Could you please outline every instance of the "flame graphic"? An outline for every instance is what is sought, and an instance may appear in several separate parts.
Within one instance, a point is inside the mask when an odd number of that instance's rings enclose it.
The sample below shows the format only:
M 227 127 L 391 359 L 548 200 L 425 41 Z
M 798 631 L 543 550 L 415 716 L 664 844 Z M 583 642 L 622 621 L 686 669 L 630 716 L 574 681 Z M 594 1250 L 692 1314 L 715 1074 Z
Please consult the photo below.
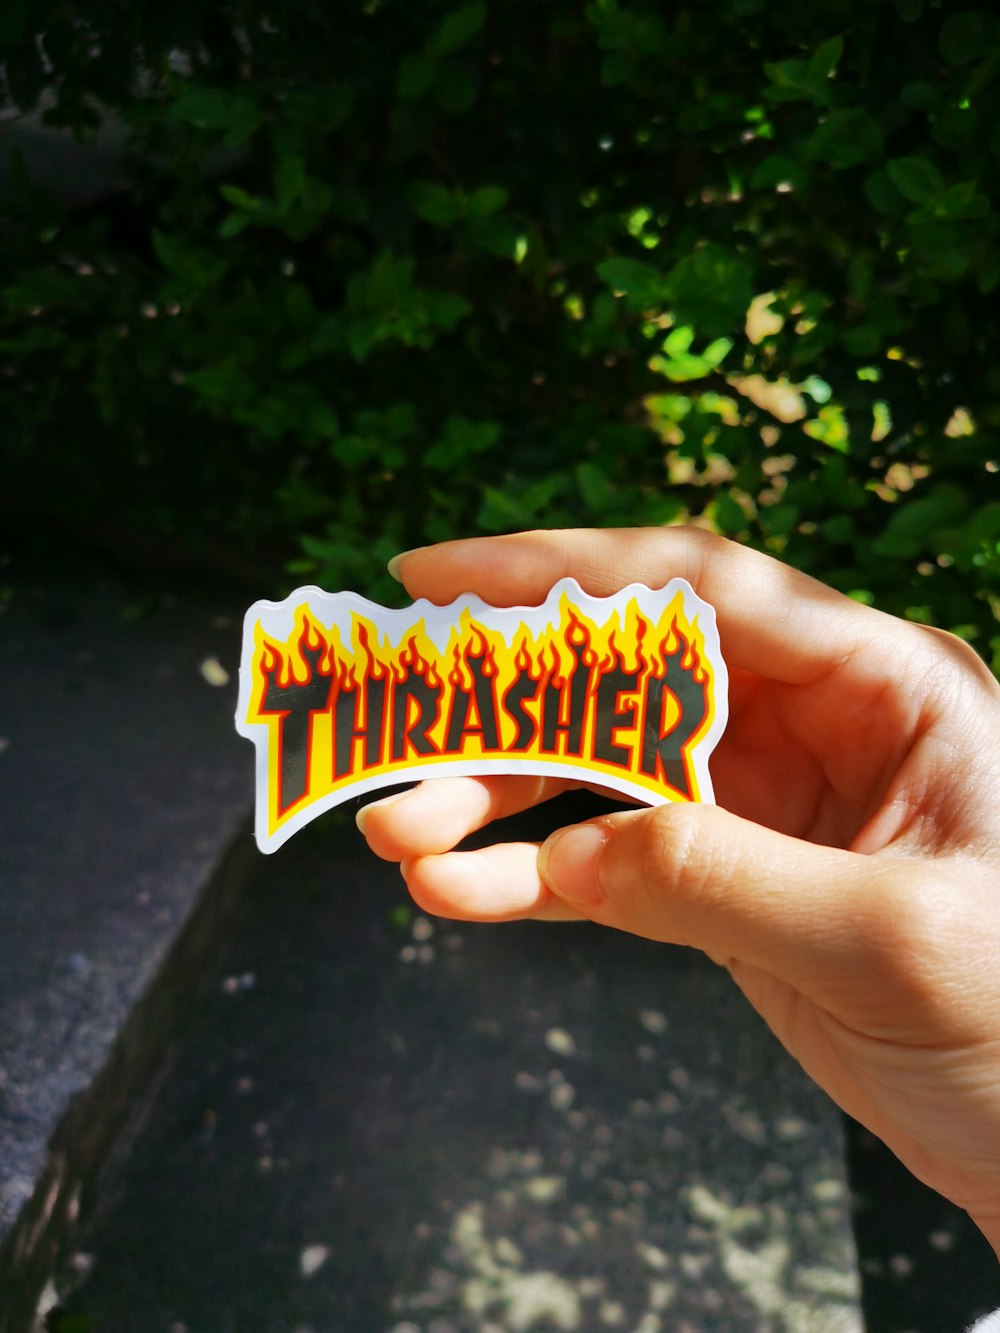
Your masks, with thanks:
M 688 616 L 683 592 L 677 591 L 655 618 L 644 614 L 635 598 L 610 607 L 603 623 L 574 605 L 564 591 L 543 629 L 524 620 L 507 634 L 462 609 L 443 648 L 431 638 L 422 619 L 410 625 L 396 644 L 371 618 L 351 609 L 348 629 L 325 625 L 305 602 L 295 609 L 293 631 L 282 641 L 255 623 L 245 724 L 267 728 L 268 836 L 309 806 L 334 804 L 342 791 L 364 780 L 367 788 L 413 777 L 415 765 L 432 777 L 435 766 L 481 761 L 484 771 L 510 771 L 509 759 L 552 763 L 565 775 L 578 770 L 580 779 L 600 783 L 602 775 L 661 800 L 700 799 L 698 777 L 688 759 L 715 717 L 715 665 L 696 615 Z M 687 709 L 690 724 L 680 751 L 683 771 L 656 762 L 654 745 L 680 727 Z

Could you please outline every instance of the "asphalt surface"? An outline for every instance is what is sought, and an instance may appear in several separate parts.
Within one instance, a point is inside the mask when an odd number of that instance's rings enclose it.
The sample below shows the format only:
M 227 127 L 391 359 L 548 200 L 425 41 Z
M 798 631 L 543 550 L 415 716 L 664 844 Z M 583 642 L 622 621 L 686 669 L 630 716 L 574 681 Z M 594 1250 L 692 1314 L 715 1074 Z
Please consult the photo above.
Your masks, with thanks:
M 90 1083 L 135 1002 L 148 984 L 251 803 L 245 747 L 232 730 L 235 687 L 236 646 L 240 608 L 222 595 L 150 593 L 114 577 L 87 575 L 21 581 L 0 617 L 0 1242 L 32 1192 L 46 1162 L 47 1144 L 73 1097 Z
M 79 1284 L 64 1306 L 103 1333 L 153 1332 L 478 1333 L 542 1329 L 846 1331 L 860 1329 L 839 1118 L 759 1022 L 725 975 L 700 956 L 580 925 L 518 924 L 476 927 L 431 921 L 411 911 L 394 869 L 372 861 L 347 813 L 329 816 L 259 866 L 215 974 L 203 977 L 188 1029 L 178 1037 L 159 1099 L 64 1280 Z
M 841 1118 L 767 1032 L 725 975 L 700 956 L 580 925 L 467 926 L 425 919 L 410 906 L 395 872 L 367 854 L 347 809 L 322 819 L 273 857 L 253 857 L 241 901 L 217 937 L 208 963 L 170 981 L 186 995 L 170 1032 L 159 1033 L 145 1117 L 107 1172 L 90 1183 L 99 1208 L 75 1238 L 45 1299 L 47 1327 L 63 1333 L 468 1333 L 621 1329 L 636 1333 L 832 1333 L 861 1329 L 859 1274 L 871 1333 L 955 1333 L 1000 1298 L 997 1263 L 969 1221 L 917 1184 L 866 1135 L 847 1136 L 861 1264 L 855 1255 Z M 22 591 L 0 623 L 0 1215 L 10 1223 L 34 1186 L 65 1108 L 93 1077 L 136 1000 L 147 989 L 249 805 L 253 749 L 231 729 L 240 607 L 214 595 L 148 596 L 109 579 Z M 521 838 L 587 812 L 563 807 L 503 832 Z

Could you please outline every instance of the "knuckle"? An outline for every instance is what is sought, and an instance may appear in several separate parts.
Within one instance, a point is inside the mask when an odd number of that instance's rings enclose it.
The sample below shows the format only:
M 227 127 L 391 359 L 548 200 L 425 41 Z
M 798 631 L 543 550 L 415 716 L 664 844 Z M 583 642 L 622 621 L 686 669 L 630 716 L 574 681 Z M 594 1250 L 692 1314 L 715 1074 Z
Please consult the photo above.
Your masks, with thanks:
M 680 898 L 697 894 L 705 879 L 711 857 L 705 833 L 704 808 L 682 802 L 658 807 L 640 821 L 641 830 L 638 848 L 638 868 L 644 885 L 659 897 L 666 893 Z
M 984 950 L 993 961 L 997 942 L 984 937 L 978 912 L 971 911 L 967 895 L 953 873 L 926 868 L 917 871 L 910 864 L 890 868 L 866 924 L 871 945 L 878 956 L 880 968 L 889 972 L 916 1005 L 927 1009 L 950 1003 L 950 980 L 976 971 L 976 954 Z

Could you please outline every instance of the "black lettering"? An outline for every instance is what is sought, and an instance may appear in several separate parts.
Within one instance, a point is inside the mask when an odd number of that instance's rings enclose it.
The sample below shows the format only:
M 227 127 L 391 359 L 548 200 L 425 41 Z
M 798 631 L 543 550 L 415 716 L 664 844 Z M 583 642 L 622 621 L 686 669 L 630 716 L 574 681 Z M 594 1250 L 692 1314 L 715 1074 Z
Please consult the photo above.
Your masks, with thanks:
M 699 684 L 695 679 L 693 670 L 682 667 L 683 650 L 667 657 L 665 676 L 646 678 L 643 702 L 643 731 L 641 765 L 642 771 L 655 780 L 662 778 L 680 793 L 690 798 L 692 793 L 684 761 L 685 747 L 704 721 L 707 710 L 707 682 Z M 665 701 L 664 696 L 668 691 L 673 694 L 681 711 L 675 723 L 665 734 L 660 734 Z
M 379 764 L 383 751 L 386 679 L 366 677 L 362 688 L 341 686 L 336 697 L 335 708 L 334 777 L 338 780 L 348 776 L 354 764 L 354 751 L 360 742 L 364 743 L 363 767 L 367 769 Z M 359 716 L 364 707 L 364 717 Z
M 411 675 L 401 683 L 396 684 L 393 695 L 393 731 L 392 762 L 399 762 L 405 758 L 408 746 L 419 755 L 424 756 L 439 753 L 427 735 L 436 722 L 441 691 L 440 686 L 430 686 L 421 676 Z M 409 721 L 411 698 L 417 704 L 417 716 L 413 721 Z
M 553 684 L 551 678 L 546 682 L 543 703 L 543 733 L 542 748 L 545 752 L 579 756 L 581 754 L 583 729 L 586 712 L 590 671 L 583 668 L 579 653 L 570 680 L 561 686 Z M 559 751 L 557 742 L 561 736 L 565 741 L 565 747 Z
M 625 704 L 626 711 L 620 710 L 621 695 L 636 692 L 639 672 L 629 673 L 616 669 L 599 676 L 596 701 L 594 752 L 595 758 L 612 765 L 628 768 L 631 760 L 632 748 L 615 744 L 615 733 L 620 727 L 634 726 L 638 700 Z
M 473 689 L 468 691 L 455 687 L 445 748 L 448 753 L 457 753 L 461 751 L 464 737 L 474 735 L 482 737 L 483 752 L 500 750 L 493 679 L 483 674 L 483 657 L 472 657 L 467 660 L 473 679 Z M 474 706 L 479 718 L 479 725 L 470 724 L 470 715 Z
M 309 784 L 309 765 L 310 737 L 313 714 L 326 711 L 331 687 L 331 676 L 318 672 L 318 663 L 324 652 L 323 648 L 313 650 L 303 646 L 301 651 L 309 670 L 309 678 L 303 685 L 293 681 L 287 686 L 278 685 L 275 673 L 267 673 L 264 696 L 260 709 L 261 714 L 278 715 L 279 788 L 278 799 L 279 814 L 283 814 L 305 795 Z
M 514 722 L 517 728 L 517 733 L 508 748 L 508 752 L 524 751 L 529 748 L 537 730 L 537 723 L 527 711 L 524 706 L 527 701 L 536 697 L 540 682 L 523 673 L 517 677 L 505 693 L 502 702 L 503 709 Z

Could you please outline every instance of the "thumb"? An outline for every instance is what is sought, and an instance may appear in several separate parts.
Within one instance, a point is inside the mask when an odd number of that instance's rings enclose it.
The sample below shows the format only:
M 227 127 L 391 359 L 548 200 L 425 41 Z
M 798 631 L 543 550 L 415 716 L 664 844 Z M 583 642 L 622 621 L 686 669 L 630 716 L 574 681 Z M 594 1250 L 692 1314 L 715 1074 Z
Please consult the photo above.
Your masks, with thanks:
M 554 895 L 595 921 L 656 940 L 700 948 L 722 965 L 749 964 L 814 994 L 822 975 L 842 981 L 845 963 L 856 969 L 862 962 L 864 921 L 881 895 L 872 893 L 872 880 L 882 877 L 890 885 L 895 871 L 891 862 L 815 845 L 770 830 L 711 805 L 679 803 L 610 816 L 557 831 L 540 847 L 539 876 Z

